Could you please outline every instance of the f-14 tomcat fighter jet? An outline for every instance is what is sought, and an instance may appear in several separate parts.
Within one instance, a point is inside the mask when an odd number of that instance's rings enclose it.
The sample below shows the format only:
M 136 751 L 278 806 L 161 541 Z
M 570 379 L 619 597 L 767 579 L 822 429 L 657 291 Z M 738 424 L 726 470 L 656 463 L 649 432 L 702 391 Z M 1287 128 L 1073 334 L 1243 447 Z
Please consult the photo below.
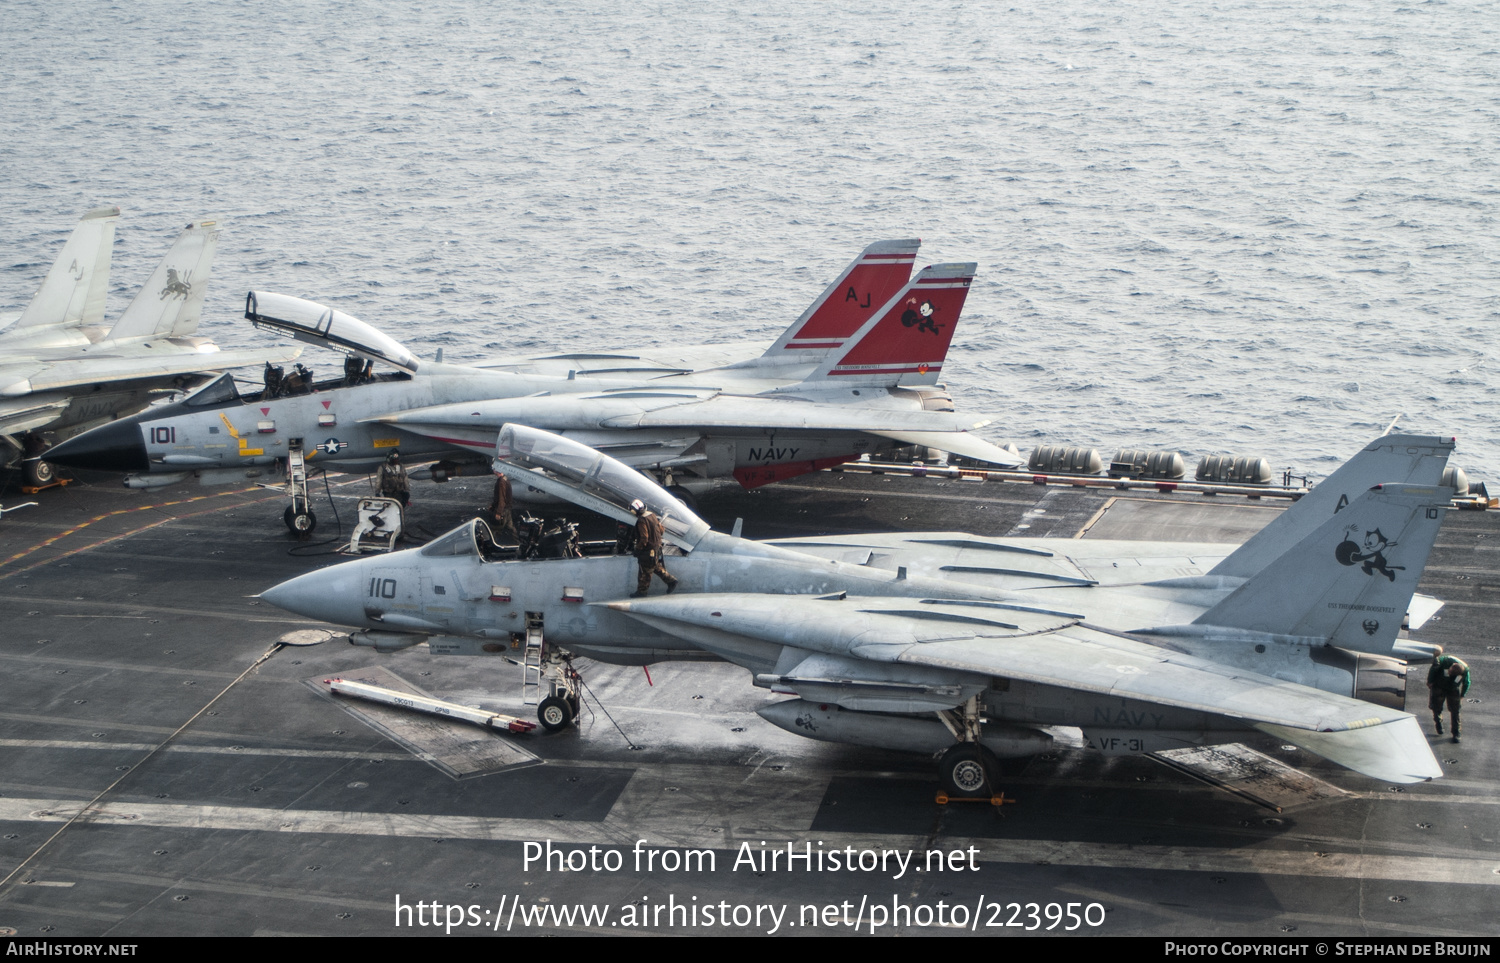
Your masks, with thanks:
M 1233 740 L 1257 729 L 1378 779 L 1409 783 L 1442 775 L 1415 718 L 1405 712 L 1402 655 L 1431 656 L 1432 648 L 1398 640 L 1398 632 L 1453 491 L 1423 482 L 1440 477 L 1452 440 L 1409 436 L 1379 439 L 1243 547 L 988 537 L 949 532 L 755 542 L 713 531 L 682 503 L 635 471 L 574 441 L 525 427 L 506 426 L 498 438 L 495 470 L 626 523 L 635 498 L 660 517 L 667 537 L 683 554 L 664 559 L 679 585 L 669 594 L 635 598 L 637 562 L 626 556 L 495 562 L 483 522 L 470 522 L 419 549 L 332 566 L 275 586 L 260 597 L 291 612 L 359 629 L 350 640 L 387 651 L 426 642 L 433 653 L 485 654 L 525 647 L 529 663 L 552 666 L 552 693 L 538 713 L 549 729 L 564 726 L 578 707 L 566 661 L 571 654 L 621 664 L 700 659 L 728 660 L 749 670 L 754 683 L 794 697 L 759 710 L 762 717 L 800 736 L 941 754 L 941 774 L 950 793 L 983 794 L 1001 757 L 1029 756 L 1050 744 L 1049 726 L 1079 726 L 1095 749 L 1125 754 Z M 1380 535 L 1379 555 L 1368 549 L 1372 532 Z
M 279 472 L 295 446 L 312 468 L 369 472 L 397 447 L 406 461 L 429 457 L 484 465 L 493 454 L 496 432 L 505 423 L 522 423 L 564 433 L 694 494 L 727 482 L 752 487 L 858 458 L 861 454 L 898 445 L 924 445 L 1009 467 L 1021 463 L 1016 455 L 969 433 L 987 422 L 958 415 L 937 379 L 976 268 L 972 263 L 929 266 L 907 280 L 915 242 L 883 242 L 866 250 L 779 340 L 756 359 L 704 369 L 672 369 L 612 360 L 584 369 L 579 354 L 502 368 L 448 365 L 418 360 L 404 347 L 350 315 L 289 296 L 251 292 L 246 317 L 306 341 L 339 347 L 372 364 L 355 361 L 345 379 L 243 398 L 227 378 L 184 400 L 110 425 L 53 450 L 52 459 L 72 466 L 132 472 L 127 485 L 167 484 L 195 473 L 208 484 Z M 396 369 L 394 373 L 373 374 L 374 362 Z M 537 372 L 563 362 L 568 371 Z
M 102 326 L 112 243 L 119 208 L 103 208 L 85 215 L 21 316 L 0 335 L 0 463 L 24 458 L 29 482 L 43 485 L 51 480 L 51 466 L 39 456 L 47 444 L 41 433 L 73 430 L 143 409 L 158 394 L 201 384 L 209 374 L 237 366 L 294 358 L 297 353 L 278 348 L 222 351 L 207 338 L 196 336 L 220 230 L 212 220 L 189 224 L 119 319 L 108 330 Z

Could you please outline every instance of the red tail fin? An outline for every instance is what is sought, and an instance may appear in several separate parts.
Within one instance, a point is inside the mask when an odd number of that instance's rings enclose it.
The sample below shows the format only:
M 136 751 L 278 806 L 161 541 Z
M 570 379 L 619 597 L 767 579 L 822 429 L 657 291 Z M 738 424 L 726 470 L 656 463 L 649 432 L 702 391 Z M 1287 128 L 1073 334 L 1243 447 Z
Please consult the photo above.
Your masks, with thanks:
M 840 384 L 892 386 L 936 383 L 978 264 L 971 262 L 928 266 L 913 279 L 847 341 L 843 350 L 832 355 L 807 381 L 832 380 Z
M 811 363 L 844 346 L 847 340 L 907 282 L 920 244 L 919 238 L 876 242 L 869 245 L 781 336 L 763 356 L 761 360 L 775 363 Z

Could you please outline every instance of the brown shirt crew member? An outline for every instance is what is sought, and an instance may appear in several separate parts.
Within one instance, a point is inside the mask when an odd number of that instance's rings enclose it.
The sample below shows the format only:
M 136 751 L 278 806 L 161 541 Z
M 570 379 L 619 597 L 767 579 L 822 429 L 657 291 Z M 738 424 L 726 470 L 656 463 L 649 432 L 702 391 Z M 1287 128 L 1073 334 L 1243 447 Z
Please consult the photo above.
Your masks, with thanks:
M 649 592 L 652 576 L 657 575 L 666 583 L 668 593 L 673 592 L 679 581 L 667 571 L 662 563 L 663 527 L 661 519 L 646 509 L 642 500 L 636 499 L 630 507 L 637 518 L 635 537 L 635 554 L 638 564 L 638 575 L 637 590 L 631 597 L 645 597 Z

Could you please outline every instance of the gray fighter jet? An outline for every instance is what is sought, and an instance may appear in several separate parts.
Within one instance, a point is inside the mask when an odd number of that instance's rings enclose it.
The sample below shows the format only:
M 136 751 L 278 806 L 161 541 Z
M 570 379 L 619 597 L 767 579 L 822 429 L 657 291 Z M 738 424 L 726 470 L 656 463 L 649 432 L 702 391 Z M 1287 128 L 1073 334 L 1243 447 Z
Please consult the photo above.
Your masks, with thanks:
M 632 467 L 652 471 L 664 484 L 689 497 L 724 483 L 755 487 L 900 445 L 925 445 L 1006 467 L 1020 464 L 1018 456 L 971 433 L 988 421 L 959 415 L 937 380 L 975 269 L 973 264 L 933 265 L 906 279 L 916 241 L 872 244 L 774 344 L 758 357 L 702 368 L 670 368 L 612 357 L 585 368 L 580 354 L 503 366 L 459 366 L 418 360 L 404 347 L 353 316 L 298 298 L 252 291 L 245 314 L 256 324 L 350 352 L 344 377 L 287 388 L 273 375 L 260 393 L 243 397 L 227 377 L 173 406 L 160 407 L 81 436 L 55 449 L 49 457 L 71 466 L 128 472 L 126 485 L 148 487 L 194 476 L 209 484 L 279 476 L 296 453 L 309 467 L 358 473 L 371 470 L 396 448 L 408 464 L 421 457 L 484 466 L 492 455 L 500 425 L 521 422 L 559 432 L 606 451 Z M 306 532 L 306 520 L 288 516 L 288 524 Z
M 102 326 L 112 241 L 119 208 L 103 208 L 85 216 L 20 318 L 0 336 L 0 462 L 24 461 L 28 482 L 39 485 L 51 481 L 51 467 L 40 457 L 48 442 L 42 433 L 74 430 L 138 411 L 162 393 L 200 385 L 208 375 L 232 367 L 295 356 L 282 349 L 222 351 L 209 339 L 195 336 L 219 234 L 212 220 L 188 225 L 143 288 L 112 327 Z
M 549 729 L 564 727 L 578 711 L 570 655 L 623 664 L 713 658 L 748 668 L 754 683 L 794 697 L 759 711 L 771 723 L 811 738 L 942 754 L 941 773 L 950 793 L 985 794 L 1001 757 L 1031 756 L 1050 744 L 1049 726 L 1079 726 L 1092 746 L 1107 753 L 1134 753 L 1238 740 L 1256 729 L 1378 779 L 1407 783 L 1442 775 L 1415 718 L 1404 712 L 1404 656 L 1431 659 L 1432 649 L 1397 637 L 1453 490 L 1435 486 L 1453 441 L 1409 436 L 1380 438 L 1243 547 L 987 537 L 945 532 L 755 542 L 715 532 L 677 499 L 633 470 L 576 442 L 528 428 L 507 425 L 499 435 L 495 471 L 629 524 L 635 498 L 661 518 L 666 538 L 683 554 L 664 559 L 679 585 L 669 594 L 635 598 L 637 562 L 625 556 L 499 561 L 484 523 L 470 522 L 419 549 L 332 566 L 272 587 L 261 597 L 288 611 L 357 629 L 350 640 L 386 652 L 425 642 L 434 654 L 523 654 L 526 671 L 551 679 L 538 715 Z

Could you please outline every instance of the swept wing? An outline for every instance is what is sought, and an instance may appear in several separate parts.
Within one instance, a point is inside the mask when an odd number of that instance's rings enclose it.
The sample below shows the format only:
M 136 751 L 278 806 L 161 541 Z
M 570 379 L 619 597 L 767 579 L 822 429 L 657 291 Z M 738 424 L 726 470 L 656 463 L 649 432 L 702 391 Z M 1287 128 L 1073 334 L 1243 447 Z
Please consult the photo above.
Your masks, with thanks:
M 413 433 L 454 442 L 479 451 L 488 451 L 501 425 L 518 422 L 560 432 L 643 430 L 669 430 L 682 433 L 684 450 L 706 433 L 730 430 L 771 431 L 857 431 L 914 444 L 922 444 L 1002 466 L 1021 465 L 1019 457 L 972 433 L 990 422 L 949 412 L 814 403 L 790 398 L 730 395 L 714 391 L 628 389 L 575 395 L 549 395 L 426 407 L 385 414 L 366 420 L 392 424 Z
M 712 651 L 718 631 L 861 660 L 939 669 L 979 677 L 996 676 L 1201 712 L 1255 726 L 1370 776 L 1399 782 L 1413 782 L 1442 775 L 1414 718 L 1405 713 L 1185 654 L 1121 635 L 1096 631 L 1065 613 L 1047 613 L 979 600 L 969 604 L 949 600 L 776 598 L 773 608 L 762 595 L 687 595 L 610 603 L 612 607 Z M 821 689 L 822 699 L 837 701 Z
M 154 343 L 154 347 L 138 346 L 109 355 L 91 356 L 84 360 L 12 365 L 0 368 L 0 396 L 15 396 L 102 383 L 144 380 L 157 380 L 183 374 L 206 373 L 271 361 L 285 361 L 297 357 L 300 349 L 233 349 L 225 351 L 214 349 L 212 345 L 177 345 L 166 341 Z

